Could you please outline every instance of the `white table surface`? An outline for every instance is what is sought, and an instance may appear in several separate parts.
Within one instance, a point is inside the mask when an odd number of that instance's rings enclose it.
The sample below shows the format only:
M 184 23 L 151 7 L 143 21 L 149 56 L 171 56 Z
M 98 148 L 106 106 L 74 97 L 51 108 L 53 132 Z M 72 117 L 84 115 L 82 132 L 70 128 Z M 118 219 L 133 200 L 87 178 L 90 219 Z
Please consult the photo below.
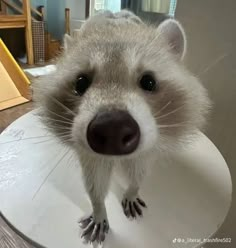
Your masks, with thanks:
M 121 187 L 119 183 L 122 179 L 116 178 L 108 195 L 106 203 L 111 229 L 103 246 L 113 248 L 129 248 L 158 247 L 165 248 L 176 247 L 180 248 L 187 247 L 197 247 L 203 240 L 215 233 L 223 222 L 226 216 L 231 203 L 232 186 L 230 174 L 226 163 L 221 154 L 207 137 L 200 133 L 195 143 L 167 160 L 159 158 L 157 163 L 143 185 L 141 194 L 148 206 L 143 218 L 135 221 L 127 220 L 122 211 L 120 203 Z M 43 127 L 34 112 L 30 112 L 12 123 L 0 136 L 0 211 L 9 222 L 19 231 L 32 240 L 43 246 L 50 248 L 78 248 L 89 247 L 89 244 L 83 244 L 80 238 L 80 230 L 77 220 L 85 214 L 89 214 L 91 207 L 81 180 L 79 161 L 67 148 L 59 144 Z

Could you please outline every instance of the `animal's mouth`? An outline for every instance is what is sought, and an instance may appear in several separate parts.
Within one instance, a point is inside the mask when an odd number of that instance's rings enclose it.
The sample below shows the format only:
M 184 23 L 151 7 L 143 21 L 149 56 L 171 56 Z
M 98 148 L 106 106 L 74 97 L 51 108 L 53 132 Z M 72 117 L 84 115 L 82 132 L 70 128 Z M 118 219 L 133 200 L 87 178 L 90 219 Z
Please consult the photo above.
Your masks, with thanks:
M 87 140 L 90 147 L 94 152 L 105 155 L 125 155 L 133 153 L 138 147 L 140 142 L 140 129 L 138 124 L 128 112 L 124 110 L 114 109 L 109 111 L 100 111 L 92 120 L 89 124 L 87 130 Z

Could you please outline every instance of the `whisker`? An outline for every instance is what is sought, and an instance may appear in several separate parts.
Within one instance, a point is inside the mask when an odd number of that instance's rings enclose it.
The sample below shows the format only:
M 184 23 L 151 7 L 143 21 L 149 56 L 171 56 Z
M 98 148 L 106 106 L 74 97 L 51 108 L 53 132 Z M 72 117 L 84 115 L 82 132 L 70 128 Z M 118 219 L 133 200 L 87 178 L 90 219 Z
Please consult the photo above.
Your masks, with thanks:
M 75 155 L 74 153 L 71 153 L 71 155 L 68 161 L 68 165 L 70 165 L 67 167 L 71 167 L 73 163 L 72 164 L 73 160 L 73 159 Z
M 173 101 L 170 101 L 166 104 L 156 113 L 154 114 L 157 115 L 158 114 L 169 106 L 172 102 Z
M 64 142 L 62 143 L 67 142 L 65 143 L 69 142 L 72 142 L 72 138 L 70 137 L 63 137 L 65 138 L 61 138 L 61 142 Z
M 159 128 L 165 128 L 178 127 L 187 126 L 187 123 L 186 122 L 182 122 L 182 123 L 171 124 L 167 125 L 169 124 L 165 125 L 158 125 Z
M 43 186 L 44 184 L 50 176 L 55 170 L 60 163 L 65 157 L 68 151 L 68 148 L 66 151 L 58 161 L 55 166 L 51 169 L 49 173 L 43 181 L 42 183 L 36 191 L 32 198 L 32 200 L 34 199 L 39 192 Z
M 54 126 L 54 130 L 52 130 L 53 134 L 54 137 L 58 137 L 59 135 L 70 134 L 71 134 L 71 130 L 69 129 L 65 129 L 58 127 L 60 128 L 55 128 Z M 53 131 L 55 131 L 56 129 L 56 132 Z
M 37 144 L 46 143 L 50 141 L 53 141 L 53 139 L 48 139 L 50 140 L 38 141 L 40 142 L 35 142 L 32 144 Z
M 45 123 L 48 128 L 48 126 L 55 127 L 59 127 L 64 128 L 71 129 L 71 123 L 70 126 L 66 125 L 63 123 L 57 123 L 47 122 Z
M 75 113 L 70 109 L 63 104 L 55 98 L 51 96 L 50 97 L 51 99 L 60 106 L 64 109 L 70 113 L 74 116 L 76 116 L 76 113 Z
M 158 121 L 160 119 L 166 117 L 172 114 L 173 114 L 178 111 L 184 107 L 184 105 L 183 105 L 179 107 L 174 110 L 169 112 L 166 114 L 164 114 L 160 116 L 155 116 L 155 119 L 156 117 Z
M 210 70 L 219 63 L 226 57 L 228 56 L 228 53 L 225 52 L 225 53 L 216 58 L 216 60 L 215 60 L 208 65 L 203 71 L 198 74 L 200 76 L 204 75 L 204 74 Z
M 59 142 L 63 145 L 65 145 L 69 142 L 73 142 L 72 141 L 71 139 L 67 139 L 63 140 L 63 139 Z
M 68 137 L 71 138 L 72 138 L 72 137 L 71 133 L 65 133 L 63 134 L 64 133 L 60 134 L 56 137 L 64 138 Z
M 43 141 L 35 142 L 34 144 L 44 143 L 45 142 L 54 141 L 58 139 L 59 138 L 63 139 L 66 141 L 66 140 L 71 141 L 69 140 L 73 137 L 71 137 L 71 133 L 69 132 L 62 132 L 64 133 L 60 133 L 56 136 L 57 135 L 53 136 L 50 136 L 54 139 L 50 139 Z M 69 139 L 65 139 L 63 138 L 71 138 Z
M 66 154 L 69 154 L 69 157 L 68 157 L 66 166 L 71 167 L 71 166 L 73 163 L 74 162 L 73 159 L 75 155 L 75 152 L 71 150 Z
M 54 125 L 50 123 L 48 124 L 49 126 L 48 125 L 49 128 L 54 130 L 55 129 L 66 130 L 70 131 L 73 129 L 70 127 L 65 126 L 54 124 Z
M 47 117 L 45 118 L 46 122 L 47 120 L 50 121 L 57 122 L 65 124 L 71 124 L 69 125 L 73 124 L 72 120 L 71 122 L 67 121 L 64 121 L 60 120 Z
M 0 145 L 1 145 L 14 142 L 28 140 L 32 139 L 41 138 L 53 137 L 53 135 L 49 136 L 48 134 L 48 136 L 44 136 L 30 137 L 22 139 L 22 138 L 15 140 L 13 140 L 5 142 L 0 143 Z
M 69 134 L 71 135 L 70 129 L 67 131 L 58 133 L 58 135 Z
M 67 121 L 71 121 L 71 119 L 67 118 L 64 116 L 58 114 L 53 111 L 52 111 L 48 108 L 46 108 L 48 112 L 49 112 L 55 115 L 56 116 L 57 116 Z M 47 117 L 46 116 L 46 118 L 47 118 Z
M 48 129 L 53 130 L 58 129 L 63 131 L 63 130 L 67 131 L 66 130 L 70 131 L 73 129 L 70 127 L 57 124 L 54 124 L 54 125 L 50 123 L 48 123 L 48 127 L 46 128 L 50 128 Z
M 50 139 L 42 141 L 32 143 L 35 144 L 47 143 L 51 141 L 56 142 L 54 141 L 65 142 L 69 142 L 73 141 L 71 136 L 69 135 L 59 135 L 56 137 L 55 135 L 54 139 Z
M 61 135 L 57 137 L 64 138 L 72 138 L 71 135 L 67 134 L 65 135 Z

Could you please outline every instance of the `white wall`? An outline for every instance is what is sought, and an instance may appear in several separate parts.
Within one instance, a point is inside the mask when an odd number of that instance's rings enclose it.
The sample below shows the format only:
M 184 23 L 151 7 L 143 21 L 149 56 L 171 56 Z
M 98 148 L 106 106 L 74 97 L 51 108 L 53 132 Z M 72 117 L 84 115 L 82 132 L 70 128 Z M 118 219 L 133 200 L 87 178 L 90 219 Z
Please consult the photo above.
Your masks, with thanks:
M 85 19 L 85 9 L 86 5 L 85 0 L 65 0 L 65 4 L 67 8 L 70 8 L 71 19 L 77 19 L 81 20 Z
M 232 243 L 214 243 L 206 245 L 206 247 L 219 248 L 217 247 L 227 248 L 236 247 L 236 242 L 235 238 L 236 230 L 236 158 L 236 51 L 235 47 L 236 41 L 236 0 L 230 0 L 224 1 L 222 0 L 179 0 L 177 6 L 176 16 L 183 24 L 186 30 L 189 43 L 187 58 L 187 63 L 192 71 L 201 78 L 207 88 L 214 103 L 214 107 L 212 113 L 207 133 L 208 137 L 213 141 L 222 153 L 228 164 L 231 174 L 234 187 L 233 203 L 225 222 L 215 236 L 219 238 L 232 238 Z
M 79 20 L 84 20 L 85 18 L 86 1 L 84 0 L 65 0 L 66 8 L 69 8 L 70 10 L 70 16 L 71 20 L 70 21 L 70 25 L 71 33 L 73 33 L 73 30 L 76 29 L 80 28 L 81 25 L 81 21 Z

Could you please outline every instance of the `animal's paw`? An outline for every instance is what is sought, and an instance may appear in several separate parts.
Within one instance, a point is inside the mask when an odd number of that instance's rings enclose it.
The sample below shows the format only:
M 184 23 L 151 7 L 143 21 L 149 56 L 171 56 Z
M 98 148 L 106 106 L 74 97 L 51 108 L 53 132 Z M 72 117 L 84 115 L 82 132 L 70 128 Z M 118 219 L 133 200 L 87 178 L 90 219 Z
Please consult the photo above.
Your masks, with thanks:
M 107 219 L 105 218 L 100 221 L 96 221 L 93 216 L 90 216 L 90 217 L 80 220 L 79 223 L 80 226 L 83 230 L 81 237 L 82 239 L 83 237 L 86 241 L 87 242 L 92 242 L 97 241 L 98 243 L 102 243 L 105 239 L 106 232 L 107 234 L 109 230 L 109 224 Z
M 122 200 L 122 205 L 124 213 L 125 214 L 127 218 L 136 218 L 138 216 L 142 217 L 143 213 L 142 208 L 147 208 L 147 207 L 144 201 L 138 197 L 131 198 L 129 197 L 124 197 L 123 202 Z

